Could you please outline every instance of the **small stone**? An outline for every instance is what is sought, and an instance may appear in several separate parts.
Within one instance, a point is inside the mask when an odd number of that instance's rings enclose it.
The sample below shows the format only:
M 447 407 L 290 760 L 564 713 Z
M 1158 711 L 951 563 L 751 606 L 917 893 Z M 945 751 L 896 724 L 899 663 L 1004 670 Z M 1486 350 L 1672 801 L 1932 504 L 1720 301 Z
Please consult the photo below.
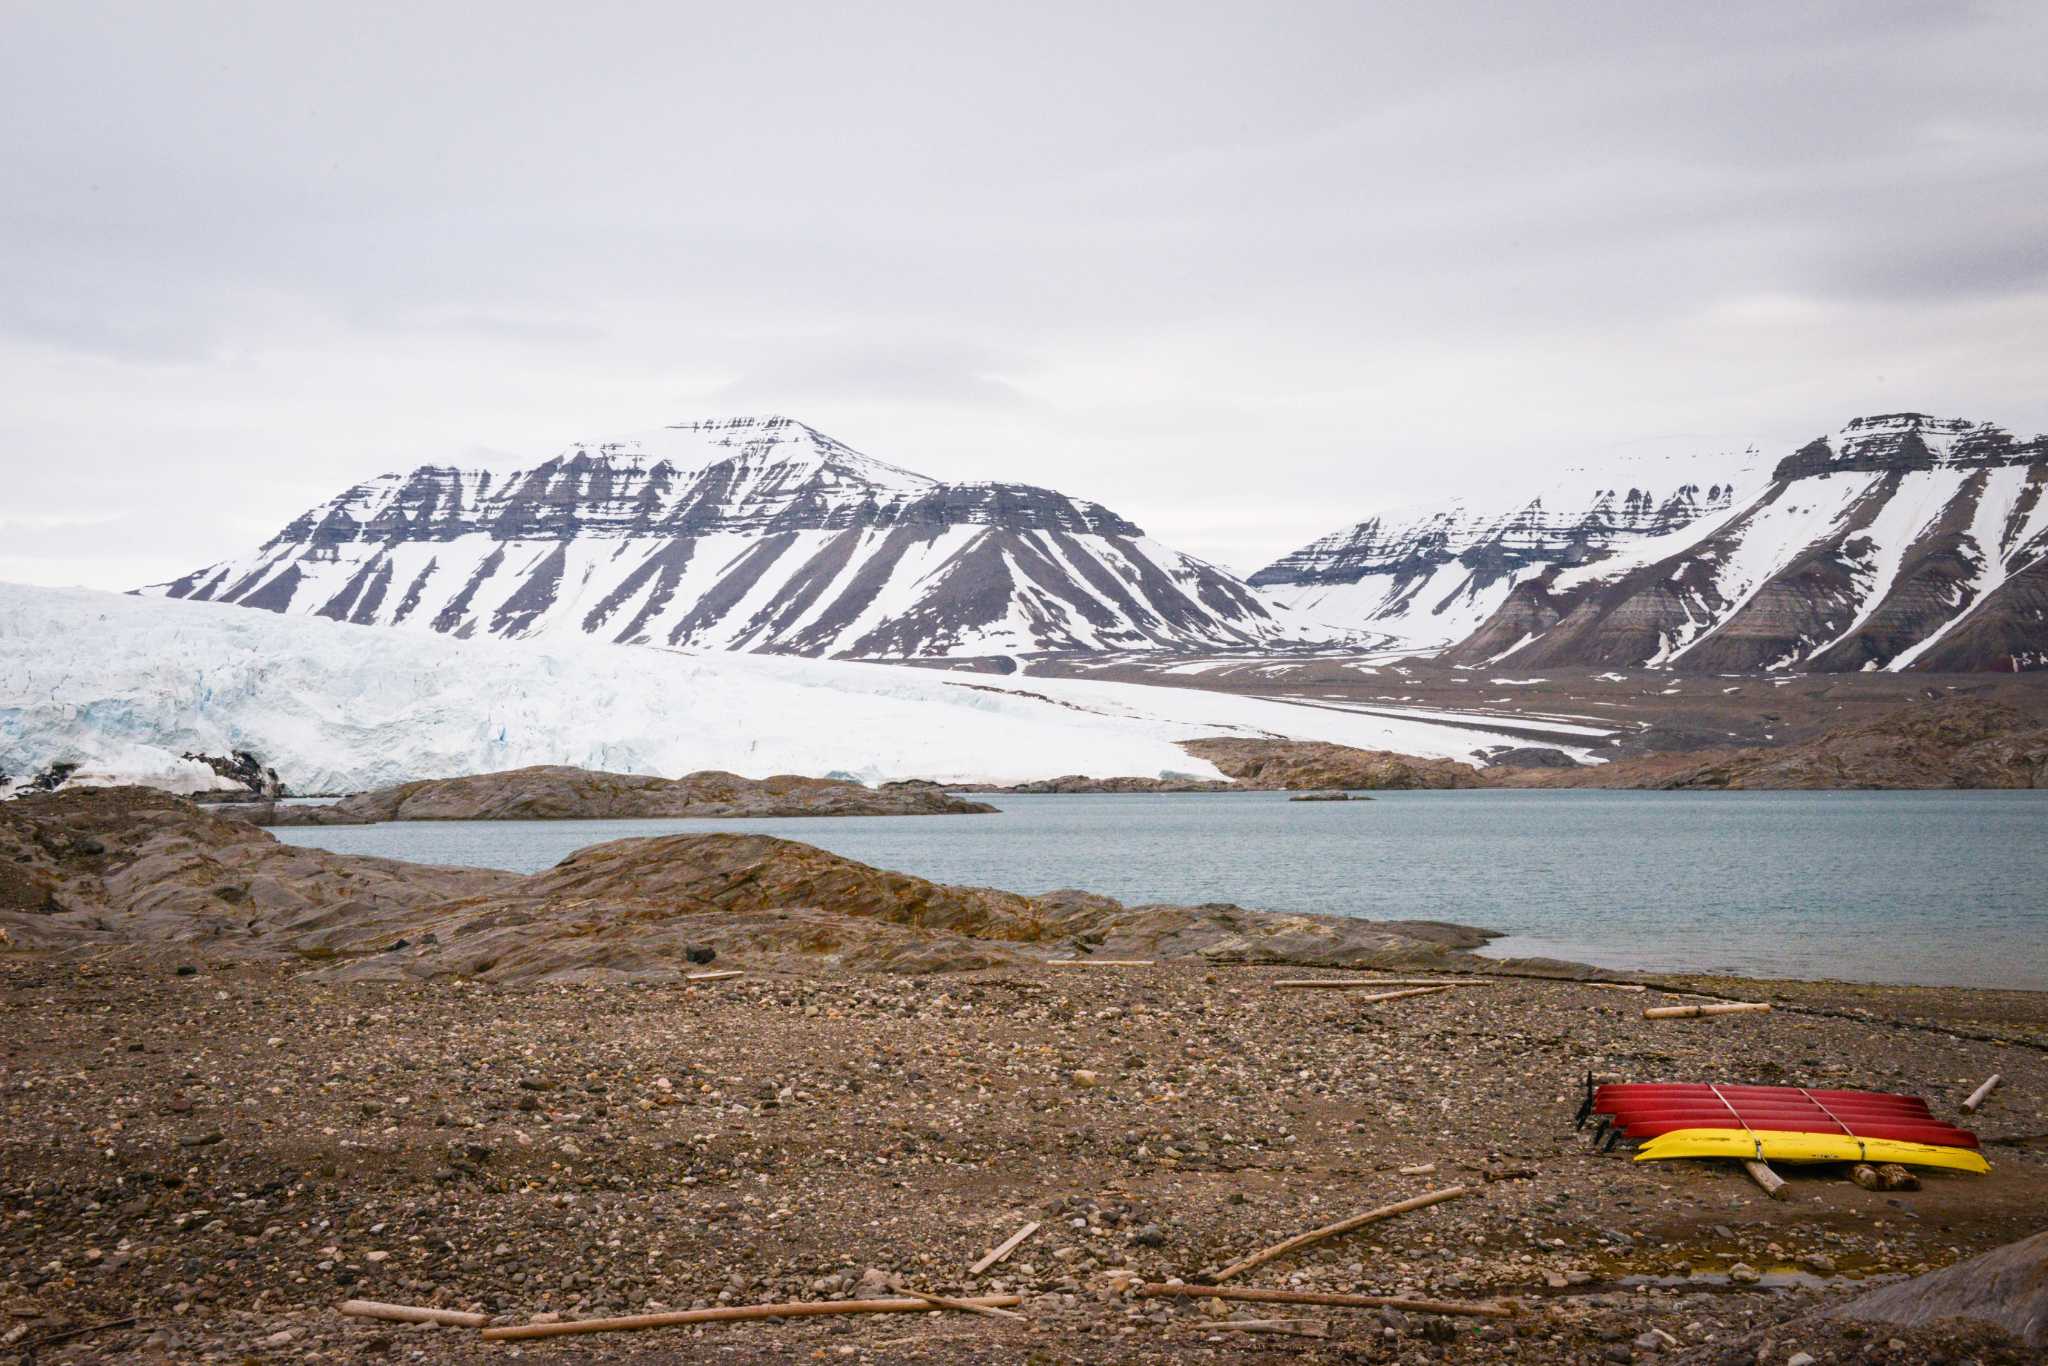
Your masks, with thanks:
M 1817 1359 L 1811 1354 L 1801 1350 L 1787 1359 L 1786 1366 L 1813 1366 Z
M 1099 1074 L 1094 1071 L 1082 1069 L 1072 1072 L 1072 1081 L 1075 1087 L 1083 1089 L 1092 1088 L 1099 1084 Z
M 1761 1279 L 1761 1272 L 1756 1268 L 1744 1262 L 1737 1262 L 1729 1268 L 1728 1275 L 1731 1282 L 1738 1284 L 1757 1284 Z

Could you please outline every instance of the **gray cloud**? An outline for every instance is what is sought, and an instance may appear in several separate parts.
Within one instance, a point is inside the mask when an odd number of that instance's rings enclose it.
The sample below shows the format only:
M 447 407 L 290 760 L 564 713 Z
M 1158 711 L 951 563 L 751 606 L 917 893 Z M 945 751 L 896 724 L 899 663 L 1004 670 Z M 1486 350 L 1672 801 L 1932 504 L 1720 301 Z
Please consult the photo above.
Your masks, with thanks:
M 741 407 L 792 412 L 877 455 L 945 478 L 1029 478 L 1109 503 L 1181 548 L 1243 568 L 1373 511 L 1644 450 L 1782 448 L 1866 411 L 1912 406 L 2048 429 L 2040 372 L 2048 326 L 2048 125 L 2041 118 L 2048 11 L 2020 4 L 1289 6 L 577 6 L 151 4 L 12 6 L 0 21 L 5 206 L 0 206 L 0 444 L 9 493 L 0 573 L 118 585 L 179 572 L 265 535 L 311 500 L 380 469 L 485 450 L 534 455 L 578 439 Z M 22 529 L 61 522 L 126 527 L 102 554 Z

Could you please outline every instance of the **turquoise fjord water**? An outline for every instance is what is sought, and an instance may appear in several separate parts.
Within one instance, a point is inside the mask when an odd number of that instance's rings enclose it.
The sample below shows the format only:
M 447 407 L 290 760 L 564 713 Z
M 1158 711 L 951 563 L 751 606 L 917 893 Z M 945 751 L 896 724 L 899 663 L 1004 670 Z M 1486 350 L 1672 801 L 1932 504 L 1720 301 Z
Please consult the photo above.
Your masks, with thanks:
M 2048 792 L 1884 793 L 1485 792 L 1378 793 L 1372 802 L 1292 803 L 1282 794 L 994 796 L 1001 816 L 419 823 L 278 830 L 289 843 L 426 862 L 538 871 L 579 847 L 611 839 L 686 831 L 752 831 L 801 840 L 868 863 L 930 878 L 1032 893 L 1073 886 L 1130 901 L 1229 901 L 1258 909 L 1456 921 L 1504 932 L 1489 954 L 1552 955 L 1615 968 L 1724 971 L 1767 976 L 2048 989 Z

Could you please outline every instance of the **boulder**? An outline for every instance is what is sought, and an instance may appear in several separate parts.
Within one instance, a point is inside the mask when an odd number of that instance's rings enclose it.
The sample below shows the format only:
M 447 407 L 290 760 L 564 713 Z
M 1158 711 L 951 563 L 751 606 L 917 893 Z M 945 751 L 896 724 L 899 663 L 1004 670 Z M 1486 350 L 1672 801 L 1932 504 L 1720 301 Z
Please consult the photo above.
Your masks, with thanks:
M 1948 1267 L 1881 1288 L 1830 1311 L 1829 1317 L 1913 1327 L 1948 1319 L 1972 1320 L 1997 1326 L 2031 1348 L 2048 1348 L 2048 1229 L 2030 1237 Z

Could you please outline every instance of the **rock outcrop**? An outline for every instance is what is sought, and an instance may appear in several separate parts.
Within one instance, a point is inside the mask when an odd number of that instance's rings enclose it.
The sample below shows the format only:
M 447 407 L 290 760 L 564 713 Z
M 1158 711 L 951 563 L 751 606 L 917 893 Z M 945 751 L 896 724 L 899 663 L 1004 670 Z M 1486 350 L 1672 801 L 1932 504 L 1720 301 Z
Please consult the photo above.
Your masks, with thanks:
M 428 908 L 456 898 L 507 889 L 521 881 L 517 875 L 490 870 L 443 868 L 287 846 L 261 830 L 150 788 L 77 788 L 0 803 L 0 924 L 16 947 L 84 945 L 232 957 L 326 951 L 329 946 L 414 920 Z
M 1198 793 L 1243 790 L 1243 785 L 1234 782 L 1193 778 L 1164 778 L 1129 776 L 1096 777 L 1075 774 L 994 788 L 980 787 L 960 789 L 1027 795 L 1060 794 L 1135 794 Z
M 1472 765 L 1445 759 L 1427 759 L 1324 742 L 1235 738 L 1208 738 L 1182 742 L 1182 749 L 1215 765 L 1242 787 L 1269 790 L 1400 790 L 1476 788 L 1488 785 L 1483 773 Z
M 1961 1318 L 1997 1327 L 2031 1348 L 2048 1349 L 2048 1230 L 2014 1243 L 1911 1279 L 1882 1287 L 1828 1312 L 1828 1317 L 1912 1327 Z
M 1969 698 L 1954 698 L 1905 707 L 1872 721 L 1836 728 L 1811 741 L 1780 747 L 1644 756 L 1592 768 L 1488 770 L 1488 780 L 1500 786 L 1760 790 L 1893 789 L 2022 789 L 2048 786 L 2048 726 L 2008 705 Z
M 1482 970 L 1501 965 L 1465 953 L 1493 937 L 1485 931 L 1428 922 L 1379 923 L 1340 917 L 1263 913 L 1229 905 L 1135 907 L 1074 890 L 1035 896 L 943 884 L 874 868 L 795 842 L 753 834 L 682 835 L 616 841 L 583 849 L 537 875 L 430 867 L 286 846 L 261 830 L 150 790 L 116 787 L 26 797 L 0 806 L 0 925 L 7 947 L 176 959 L 295 957 L 335 979 L 462 976 L 510 984 L 592 977 L 673 978 L 710 948 L 719 962 L 766 968 L 804 964 L 903 972 L 963 970 L 1075 954 L 1330 966 Z
M 888 785 L 875 790 L 850 781 L 782 775 L 756 780 L 710 770 L 675 779 L 596 771 L 557 765 L 542 765 L 500 772 L 406 783 L 319 806 L 271 804 L 241 806 L 226 812 L 270 826 L 354 824 L 417 820 L 514 820 L 854 816 L 993 813 L 997 808 L 956 797 L 931 785 Z

